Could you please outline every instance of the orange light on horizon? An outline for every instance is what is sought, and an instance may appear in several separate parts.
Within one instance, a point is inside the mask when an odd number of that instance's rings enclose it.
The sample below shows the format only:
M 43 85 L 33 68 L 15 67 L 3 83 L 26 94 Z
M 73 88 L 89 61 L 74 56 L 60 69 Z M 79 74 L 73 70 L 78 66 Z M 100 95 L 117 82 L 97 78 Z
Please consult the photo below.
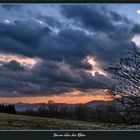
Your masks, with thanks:
M 36 97 L 23 97 L 7 98 L 0 98 L 0 102 L 3 103 L 16 103 L 20 102 L 25 103 L 48 103 L 49 100 L 53 100 L 56 103 L 67 103 L 72 104 L 81 103 L 85 103 L 95 100 L 102 100 L 106 101 L 109 100 L 106 96 L 98 95 L 96 96 L 81 96 L 75 97 L 77 96 L 72 97 L 64 96 L 51 96 L 47 97 L 47 96 L 42 97 L 44 96 Z

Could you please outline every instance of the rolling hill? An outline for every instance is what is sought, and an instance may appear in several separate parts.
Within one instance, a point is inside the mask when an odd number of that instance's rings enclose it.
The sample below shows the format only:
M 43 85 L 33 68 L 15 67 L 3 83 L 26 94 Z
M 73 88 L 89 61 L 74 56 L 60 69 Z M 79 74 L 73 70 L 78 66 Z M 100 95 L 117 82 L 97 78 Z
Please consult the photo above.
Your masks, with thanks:
M 26 109 L 30 110 L 34 110 L 34 111 L 38 110 L 41 104 L 42 103 L 36 103 L 32 104 L 26 103 L 17 103 L 13 104 L 15 105 L 17 111 L 25 111 Z M 118 103 L 114 101 L 113 100 L 109 101 L 95 100 L 97 101 L 93 100 L 95 101 L 91 101 L 87 103 L 86 103 L 82 105 L 87 105 L 93 108 L 95 108 L 100 105 L 102 104 L 107 105 L 109 104 L 117 106 L 116 105 L 118 106 Z M 60 103 L 54 103 L 59 106 L 60 105 L 66 106 L 66 107 L 70 108 L 71 107 L 75 107 L 79 105 L 80 104 L 74 104 Z M 46 106 L 48 105 L 46 104 L 45 104 Z

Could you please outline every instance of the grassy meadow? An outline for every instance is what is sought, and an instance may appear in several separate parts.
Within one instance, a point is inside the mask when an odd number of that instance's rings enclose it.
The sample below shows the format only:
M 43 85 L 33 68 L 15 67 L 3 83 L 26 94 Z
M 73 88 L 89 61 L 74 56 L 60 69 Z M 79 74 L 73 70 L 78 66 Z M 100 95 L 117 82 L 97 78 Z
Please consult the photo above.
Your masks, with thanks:
M 82 121 L 68 120 L 60 119 L 37 117 L 32 116 L 16 115 L 8 114 L 4 113 L 0 113 L 0 129 L 3 130 L 51 130 L 56 129 L 60 130 L 65 129 L 74 129 L 91 130 L 96 130 L 121 129 L 137 129 L 138 126 L 129 126 L 122 124 L 116 124 L 102 123 L 86 122 Z

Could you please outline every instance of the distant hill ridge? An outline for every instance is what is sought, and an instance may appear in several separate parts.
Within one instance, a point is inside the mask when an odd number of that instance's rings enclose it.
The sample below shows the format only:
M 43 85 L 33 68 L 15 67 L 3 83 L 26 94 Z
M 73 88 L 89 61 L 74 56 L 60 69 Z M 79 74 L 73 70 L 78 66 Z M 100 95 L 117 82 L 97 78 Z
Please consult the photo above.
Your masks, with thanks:
M 47 103 L 32 103 L 34 104 L 26 103 L 19 102 L 14 104 L 16 108 L 17 111 L 24 111 L 28 109 L 29 110 L 33 110 L 37 111 L 42 104 L 45 104 L 47 107 Z M 91 107 L 95 108 L 100 105 L 108 105 L 109 104 L 114 105 L 118 105 L 118 103 L 116 101 L 112 100 L 108 101 L 98 100 L 95 100 L 88 102 L 82 105 L 87 105 Z M 54 103 L 57 105 L 63 105 L 69 107 L 74 107 L 80 105 L 79 103 L 75 104 L 60 103 Z M 6 102 L 5 104 L 7 104 Z

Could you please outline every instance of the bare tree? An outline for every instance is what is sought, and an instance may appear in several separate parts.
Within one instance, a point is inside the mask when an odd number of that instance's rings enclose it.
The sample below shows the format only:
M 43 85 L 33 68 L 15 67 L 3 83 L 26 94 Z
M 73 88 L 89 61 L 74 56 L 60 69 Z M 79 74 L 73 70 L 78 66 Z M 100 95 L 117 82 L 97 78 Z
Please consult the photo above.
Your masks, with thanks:
M 134 44 L 133 43 L 133 47 L 129 50 L 123 53 L 122 54 L 118 63 L 109 65 L 109 66 L 108 70 L 112 77 L 115 81 L 115 84 L 111 87 L 108 88 L 108 94 L 114 99 L 121 103 L 121 104 L 123 108 L 126 112 L 128 116 L 128 117 L 132 117 L 132 114 L 138 112 L 136 113 L 140 113 L 140 49 Z

